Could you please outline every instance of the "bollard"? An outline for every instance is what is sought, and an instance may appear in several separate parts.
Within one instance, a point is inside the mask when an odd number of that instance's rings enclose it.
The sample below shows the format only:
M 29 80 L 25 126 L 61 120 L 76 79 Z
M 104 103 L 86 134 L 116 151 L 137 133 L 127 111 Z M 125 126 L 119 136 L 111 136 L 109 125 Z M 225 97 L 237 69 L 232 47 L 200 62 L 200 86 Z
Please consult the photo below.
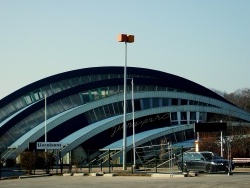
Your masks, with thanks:
M 103 160 L 101 158 L 100 162 L 101 160 L 101 166 L 100 164 L 101 170 L 102 173 L 102 164 Z
M 184 165 L 183 167 L 184 163 L 183 158 L 183 145 L 181 148 L 182 161 L 181 169 L 183 174 L 184 168 L 183 170 Z
M 109 170 L 109 174 L 111 172 L 110 169 L 110 148 L 108 154 L 109 160 L 108 158 L 109 164 L 108 162 Z

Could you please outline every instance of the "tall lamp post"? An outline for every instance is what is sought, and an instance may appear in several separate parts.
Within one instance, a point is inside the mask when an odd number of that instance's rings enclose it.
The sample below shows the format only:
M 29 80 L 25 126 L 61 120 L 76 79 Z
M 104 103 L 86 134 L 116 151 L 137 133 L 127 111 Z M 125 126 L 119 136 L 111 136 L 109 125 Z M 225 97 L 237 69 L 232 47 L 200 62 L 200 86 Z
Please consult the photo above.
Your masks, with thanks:
M 125 57 L 124 74 L 124 108 L 123 125 L 123 170 L 127 170 L 126 161 L 127 142 L 126 119 L 126 98 L 127 76 L 127 43 L 133 43 L 134 41 L 134 35 L 120 34 L 118 36 L 118 42 L 124 42 L 125 44 Z
M 47 152 L 47 96 L 45 92 L 44 96 L 45 100 L 45 105 L 44 103 L 45 107 L 44 115 L 45 119 L 44 121 L 45 133 L 45 143 L 46 147 L 45 148 L 45 152 Z
M 135 147 L 135 123 L 134 119 L 135 121 L 134 114 L 134 110 L 135 112 L 134 105 L 134 86 L 133 77 L 131 82 L 132 88 L 132 112 L 133 126 L 133 157 L 134 161 L 133 168 L 135 169 L 136 164 Z
M 45 118 L 44 122 L 45 132 L 45 159 L 46 173 L 48 173 L 47 162 L 47 97 L 46 92 L 44 96 L 45 101 L 45 105 L 44 103 L 45 109 L 44 114 Z
M 132 168 L 136 169 L 135 168 L 136 164 L 135 147 L 135 119 L 134 114 L 135 110 L 134 105 L 134 83 L 133 78 L 129 78 L 127 79 L 131 79 L 132 93 L 131 104 L 132 102 L 132 117 L 133 133 L 132 139 L 133 145 L 133 164 Z

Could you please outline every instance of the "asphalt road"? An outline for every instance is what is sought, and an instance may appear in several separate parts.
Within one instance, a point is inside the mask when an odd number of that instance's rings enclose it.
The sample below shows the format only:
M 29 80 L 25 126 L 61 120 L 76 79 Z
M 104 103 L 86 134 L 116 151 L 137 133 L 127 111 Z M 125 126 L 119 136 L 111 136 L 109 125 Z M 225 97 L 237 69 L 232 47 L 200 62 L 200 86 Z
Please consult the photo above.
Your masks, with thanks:
M 0 181 L 0 188 L 45 188 L 43 187 L 50 188 L 77 188 L 81 187 L 85 188 L 94 188 L 98 187 L 105 188 L 136 188 L 134 187 L 141 188 L 139 187 L 148 188 L 162 188 L 160 187 L 169 188 L 177 188 L 181 187 L 190 188 L 197 188 L 195 187 L 204 188 L 240 188 L 250 188 L 250 173 L 237 172 L 232 175 L 222 174 L 201 174 L 196 177 L 175 177 L 175 174 L 173 178 L 168 177 L 160 178 L 147 177 L 143 176 L 117 176 L 111 177 L 95 176 L 97 177 L 85 176 L 76 177 L 74 176 L 55 176 L 43 177 L 20 179 L 14 179 L 4 180 Z

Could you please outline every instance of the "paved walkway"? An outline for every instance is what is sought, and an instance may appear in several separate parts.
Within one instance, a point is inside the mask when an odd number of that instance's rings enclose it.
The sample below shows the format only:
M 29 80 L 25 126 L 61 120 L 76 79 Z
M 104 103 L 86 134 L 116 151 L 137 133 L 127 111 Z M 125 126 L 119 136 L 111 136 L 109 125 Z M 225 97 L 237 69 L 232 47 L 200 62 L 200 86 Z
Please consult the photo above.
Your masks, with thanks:
M 197 177 L 186 177 L 174 176 L 173 178 L 167 177 L 162 178 L 157 178 L 137 176 L 138 177 L 124 176 L 106 177 L 98 176 L 94 177 L 88 176 L 74 177 L 76 176 L 54 176 L 33 178 L 21 179 L 4 180 L 0 181 L 0 187 L 3 188 L 34 188 L 32 187 L 41 188 L 53 188 L 80 188 L 78 187 L 94 188 L 98 187 L 105 188 L 133 188 L 137 187 L 150 188 L 172 187 L 177 188 L 181 187 L 190 188 L 198 187 L 201 188 L 211 188 L 215 187 L 222 188 L 249 188 L 250 182 L 250 174 L 248 173 L 237 172 L 230 176 L 226 174 L 202 174 Z

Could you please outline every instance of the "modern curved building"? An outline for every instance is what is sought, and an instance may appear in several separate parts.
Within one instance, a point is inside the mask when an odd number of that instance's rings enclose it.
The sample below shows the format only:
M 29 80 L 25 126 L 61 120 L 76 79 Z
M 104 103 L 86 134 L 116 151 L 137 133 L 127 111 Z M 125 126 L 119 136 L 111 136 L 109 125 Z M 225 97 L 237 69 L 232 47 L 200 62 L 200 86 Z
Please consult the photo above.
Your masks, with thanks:
M 90 152 L 91 157 L 93 158 L 101 154 L 101 151 L 108 149 L 122 149 L 123 131 L 124 72 L 124 67 L 95 67 L 71 71 L 51 76 L 38 81 L 24 87 L 16 91 L 4 98 L 0 101 L 0 151 L 4 159 L 16 157 L 28 147 L 29 143 L 34 142 L 43 142 L 45 139 L 45 120 L 47 129 L 47 142 L 61 142 L 66 145 L 61 152 L 63 156 L 70 152 L 78 151 L 81 155 L 82 160 L 86 160 L 86 153 Z M 236 106 L 212 91 L 198 84 L 183 78 L 174 75 L 159 71 L 142 68 L 132 67 L 127 67 L 127 79 L 127 152 L 133 147 L 132 142 L 132 111 L 131 94 L 132 86 L 129 81 L 133 78 L 134 87 L 134 100 L 135 142 L 137 146 L 160 144 L 162 139 L 170 139 L 175 144 L 184 142 L 195 138 L 193 127 L 194 122 L 199 121 L 208 122 L 212 120 L 215 115 L 226 116 L 230 116 L 237 120 L 246 122 L 250 122 L 250 114 Z M 117 157 L 121 157 L 121 152 L 117 152 Z M 45 118 L 45 106 L 47 118 Z M 45 94 L 47 95 L 45 105 Z

